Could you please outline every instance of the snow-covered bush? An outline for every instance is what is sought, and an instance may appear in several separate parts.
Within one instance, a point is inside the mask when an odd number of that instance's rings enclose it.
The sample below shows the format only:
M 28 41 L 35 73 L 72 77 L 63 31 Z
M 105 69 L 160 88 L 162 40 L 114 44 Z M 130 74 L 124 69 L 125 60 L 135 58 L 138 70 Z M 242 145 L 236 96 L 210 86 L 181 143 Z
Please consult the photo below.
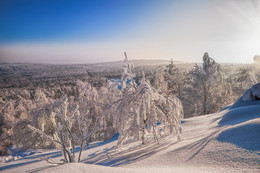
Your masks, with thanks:
M 32 114 L 33 116 L 32 121 L 25 120 L 20 122 L 16 124 L 16 136 L 25 136 L 24 140 L 19 141 L 21 145 L 28 147 L 33 146 L 32 148 L 42 148 L 39 146 L 37 147 L 36 144 L 41 144 L 46 147 L 46 145 L 53 146 L 62 151 L 64 157 L 63 161 L 66 163 L 71 162 L 75 162 L 76 153 L 75 152 L 75 146 L 80 144 L 80 151 L 78 156 L 77 161 L 80 161 L 81 153 L 86 143 L 88 143 L 93 135 L 97 130 L 100 126 L 99 125 L 100 118 L 102 115 L 102 108 L 103 104 L 100 104 L 100 101 L 104 101 L 104 98 L 100 99 L 102 92 L 105 96 L 106 92 L 105 88 L 104 88 L 98 92 L 94 87 L 92 87 L 87 83 L 81 81 L 77 81 L 76 85 L 78 85 L 76 89 L 78 94 L 74 96 L 65 96 L 62 98 L 45 105 L 37 110 L 33 111 Z
M 165 96 L 161 94 L 154 88 L 150 84 L 145 78 L 144 72 L 142 78 L 139 84 L 134 81 L 133 65 L 128 59 L 125 52 L 124 67 L 124 71 L 121 78 L 120 87 L 122 89 L 117 91 L 121 93 L 121 98 L 113 102 L 110 106 L 108 111 L 110 116 L 109 118 L 113 119 L 113 123 L 120 135 L 118 141 L 118 146 L 120 147 L 126 139 L 130 138 L 140 140 L 141 138 L 143 145 L 145 142 L 147 134 L 152 134 L 155 140 L 155 141 L 159 143 L 158 137 L 162 132 L 172 134 L 175 132 L 177 135 L 178 139 L 180 139 L 181 128 L 180 125 L 180 121 L 183 117 L 183 112 L 182 105 L 179 99 L 173 96 Z M 161 123 L 162 128 L 158 128 L 157 123 Z
M 88 112 L 79 112 L 79 105 L 69 105 L 68 99 L 67 98 L 54 102 L 54 108 L 49 116 L 50 123 L 53 127 L 52 136 L 46 133 L 44 128 L 45 124 L 42 124 L 41 129 L 35 127 L 30 124 L 26 124 L 33 132 L 39 134 L 43 138 L 48 140 L 54 143 L 57 149 L 61 150 L 63 153 L 65 163 L 75 162 L 75 149 L 76 145 L 80 144 L 80 151 L 78 157 L 78 161 L 80 161 L 81 153 L 83 149 L 84 145 L 90 138 L 96 130 L 98 126 L 98 122 L 99 118 L 97 116 L 94 121 L 93 118 Z

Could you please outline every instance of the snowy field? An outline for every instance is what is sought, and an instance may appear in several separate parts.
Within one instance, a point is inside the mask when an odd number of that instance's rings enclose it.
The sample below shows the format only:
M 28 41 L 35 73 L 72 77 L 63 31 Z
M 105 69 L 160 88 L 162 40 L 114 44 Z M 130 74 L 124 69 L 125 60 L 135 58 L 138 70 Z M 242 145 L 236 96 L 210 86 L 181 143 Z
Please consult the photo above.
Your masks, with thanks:
M 32 152 L 27 156 L 14 159 L 0 164 L 0 171 L 3 172 L 87 172 L 95 173 L 102 172 L 194 172 L 260 172 L 260 101 L 255 101 L 253 105 L 249 104 L 224 110 L 215 114 L 211 114 L 187 119 L 183 120 L 182 126 L 183 130 L 181 142 L 169 137 L 160 140 L 160 146 L 153 142 L 149 142 L 145 145 L 141 145 L 140 142 L 132 142 L 127 144 L 120 150 L 116 149 L 117 136 L 105 142 L 99 142 L 93 143 L 86 148 L 83 154 L 81 163 L 75 163 L 60 165 L 52 165 L 41 159 L 43 157 L 52 159 L 58 161 L 62 158 L 61 153 L 56 150 L 40 150 Z

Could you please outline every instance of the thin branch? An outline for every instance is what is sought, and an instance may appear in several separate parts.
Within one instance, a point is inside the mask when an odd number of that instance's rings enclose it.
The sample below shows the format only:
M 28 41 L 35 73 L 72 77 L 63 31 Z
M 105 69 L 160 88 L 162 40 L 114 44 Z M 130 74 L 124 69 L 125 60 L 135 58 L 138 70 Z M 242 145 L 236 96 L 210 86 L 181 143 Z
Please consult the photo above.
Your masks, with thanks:
M 56 140 L 52 137 L 46 134 L 42 131 L 34 127 L 29 124 L 26 125 L 33 131 L 45 137 L 53 142 L 55 142 L 61 145 L 62 145 L 61 142 L 60 142 Z

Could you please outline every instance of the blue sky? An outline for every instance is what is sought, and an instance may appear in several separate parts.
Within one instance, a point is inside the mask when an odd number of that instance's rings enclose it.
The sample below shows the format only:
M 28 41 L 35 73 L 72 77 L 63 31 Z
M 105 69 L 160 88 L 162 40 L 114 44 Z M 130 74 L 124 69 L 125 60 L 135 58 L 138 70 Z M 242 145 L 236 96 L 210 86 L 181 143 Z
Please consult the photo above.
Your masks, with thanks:
M 10 43 L 54 41 L 64 41 L 71 40 L 91 41 L 104 40 L 122 36 L 123 34 L 127 34 L 131 27 L 138 26 L 142 22 L 142 18 L 152 12 L 154 8 L 165 5 L 152 0 L 131 0 L 127 1 L 121 0 L 93 0 L 89 1 L 81 0 L 76 1 L 70 0 L 7 0 L 1 0 L 0 11 L 0 20 L 2 24 L 0 32 L 0 39 L 1 43 Z
M 259 1 L 247 1 L 201 0 L 196 1 L 186 0 L 183 1 L 171 0 L 67 0 L 0 0 L 0 62 L 28 62 L 51 63 L 83 63 L 121 60 L 124 51 L 127 51 L 129 55 L 132 59 L 168 59 L 172 58 L 180 61 L 199 62 L 206 51 L 217 61 L 222 62 L 251 63 L 254 55 L 260 54 L 260 9 L 260 5 Z

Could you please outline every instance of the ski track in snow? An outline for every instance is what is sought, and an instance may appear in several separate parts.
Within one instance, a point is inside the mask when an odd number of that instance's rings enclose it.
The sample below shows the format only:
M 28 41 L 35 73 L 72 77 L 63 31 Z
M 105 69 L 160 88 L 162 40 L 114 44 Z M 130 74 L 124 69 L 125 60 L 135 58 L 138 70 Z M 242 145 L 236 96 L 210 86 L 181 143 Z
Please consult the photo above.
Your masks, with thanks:
M 246 106 L 230 110 L 226 109 L 218 113 L 191 118 L 183 120 L 182 126 L 183 128 L 182 140 L 177 142 L 176 138 L 168 137 L 160 140 L 160 146 L 153 142 L 149 142 L 145 145 L 141 145 L 140 142 L 132 142 L 127 144 L 120 150 L 116 149 L 117 138 L 115 137 L 105 142 L 97 142 L 90 145 L 82 154 L 81 163 L 72 163 L 59 166 L 51 165 L 40 159 L 40 157 L 50 157 L 57 161 L 61 160 L 61 153 L 56 150 L 47 150 L 15 160 L 0 164 L 0 171 L 5 172 L 91 172 L 95 173 L 100 172 L 189 172 L 260 172 L 260 105 Z

